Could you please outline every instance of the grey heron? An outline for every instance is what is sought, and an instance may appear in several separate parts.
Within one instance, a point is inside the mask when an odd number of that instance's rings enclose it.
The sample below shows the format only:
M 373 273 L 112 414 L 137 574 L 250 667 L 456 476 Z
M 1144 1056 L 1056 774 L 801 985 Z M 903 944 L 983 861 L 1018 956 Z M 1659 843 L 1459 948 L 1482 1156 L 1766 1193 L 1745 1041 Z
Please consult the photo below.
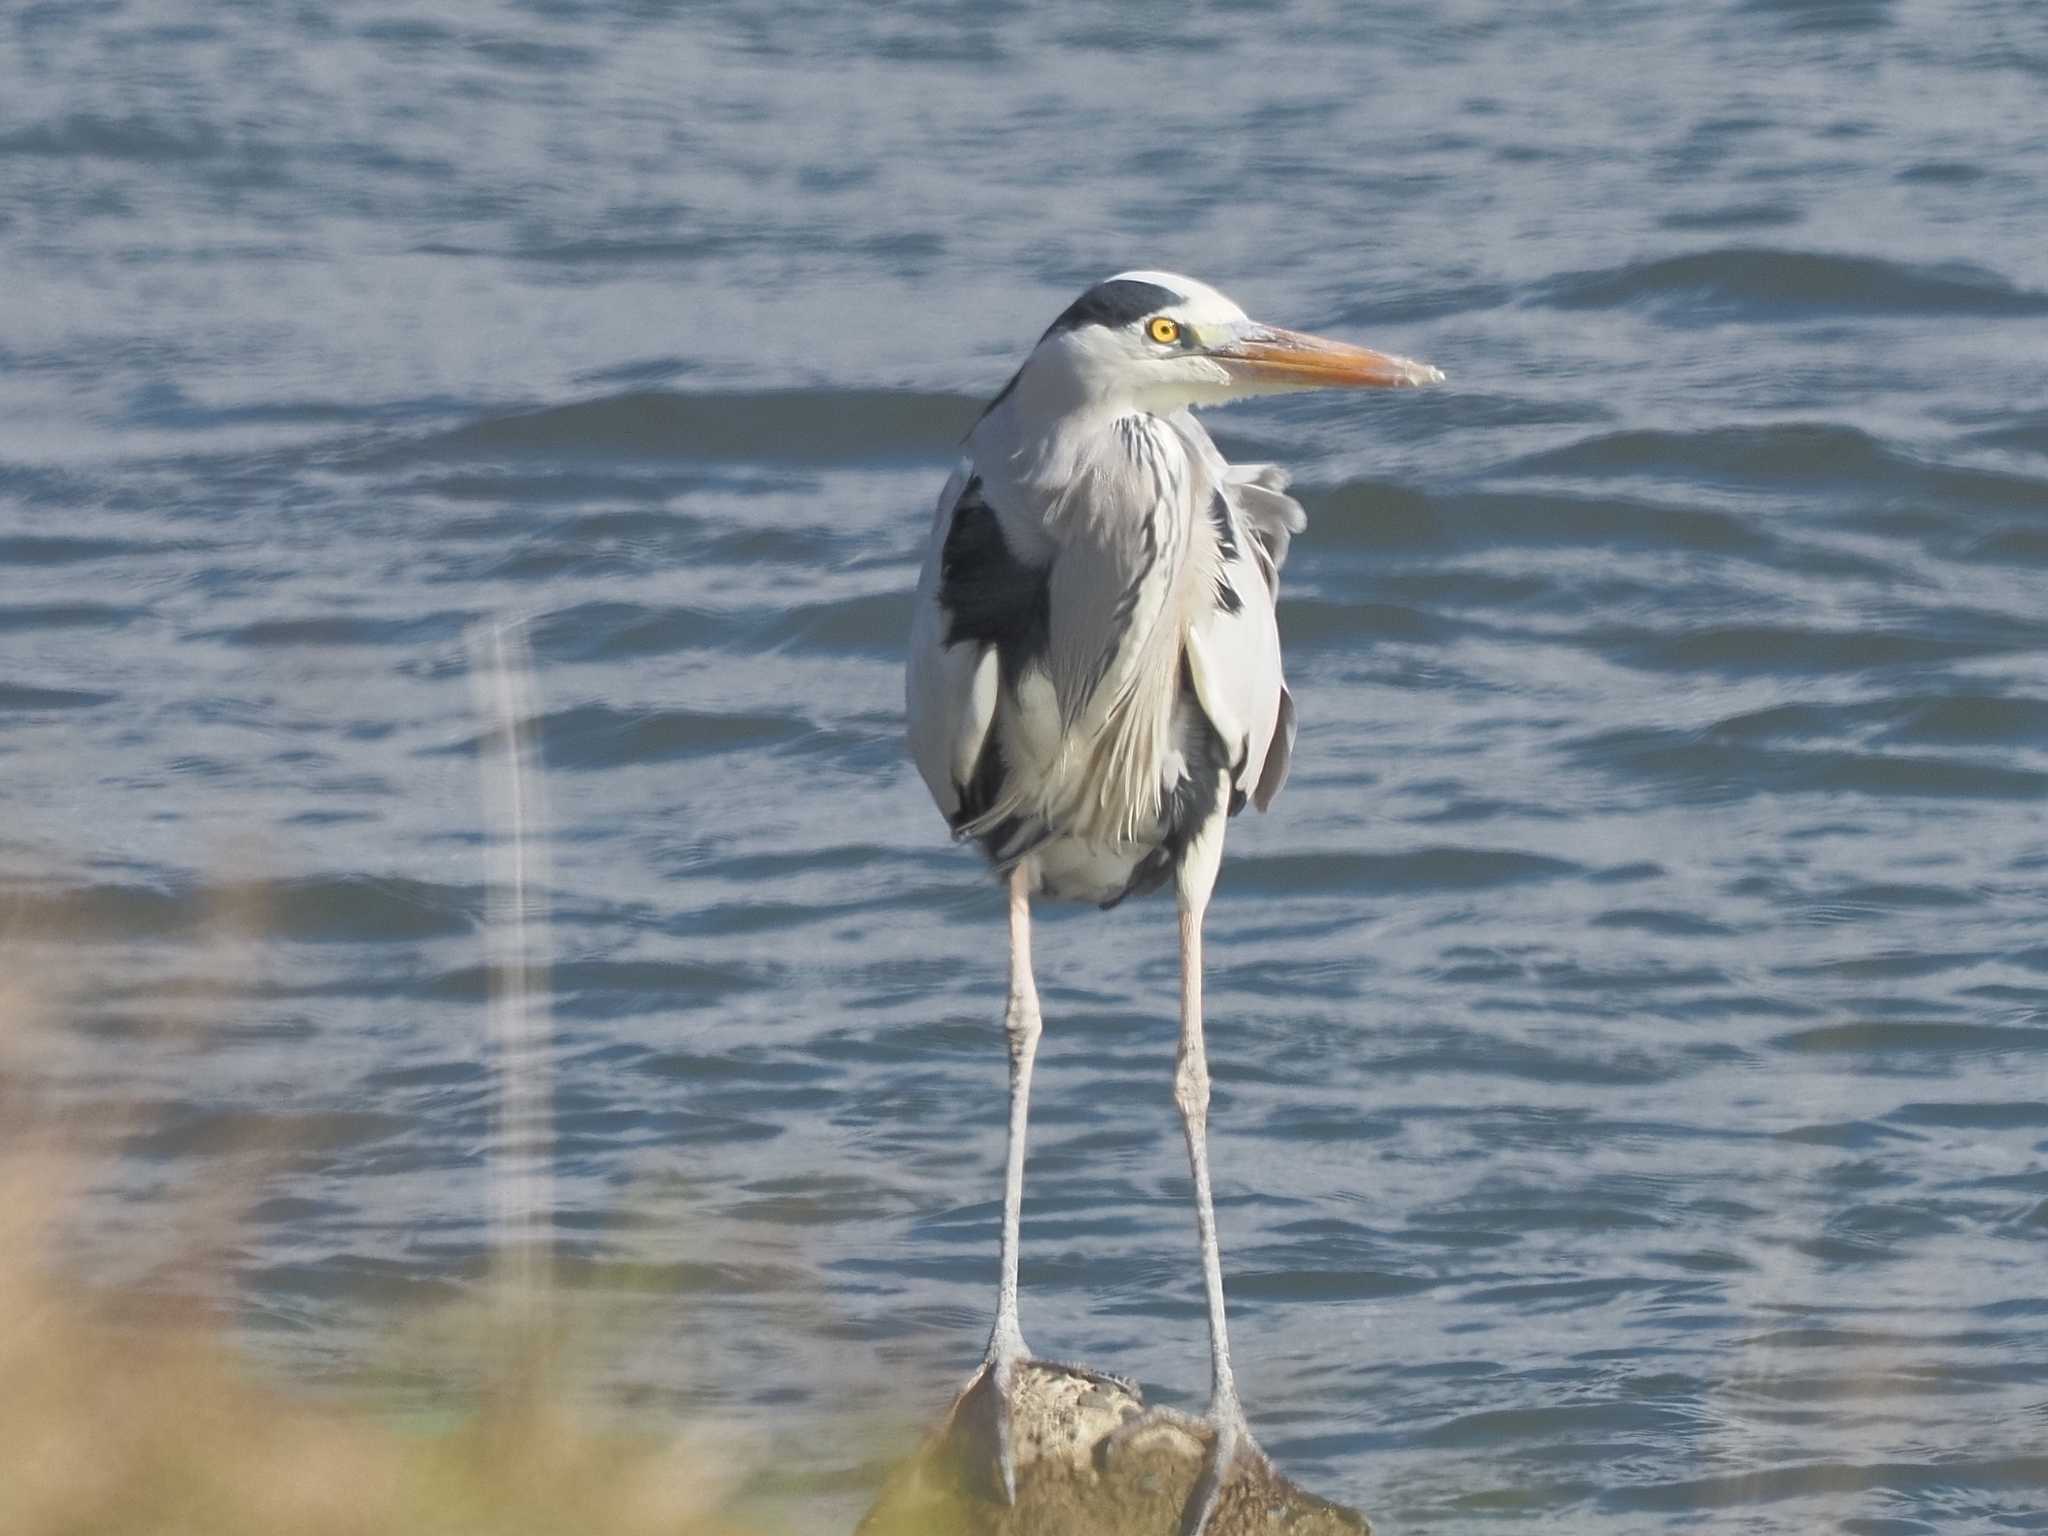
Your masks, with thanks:
M 1173 273 L 1131 270 L 1090 287 L 1055 320 L 968 434 L 965 457 L 938 500 L 916 597 L 907 676 L 908 740 L 917 768 L 957 837 L 977 842 L 1008 889 L 1011 962 L 1006 1017 L 1010 1102 L 997 1312 L 984 1359 L 960 1399 L 988 1377 L 995 1399 L 997 1482 L 1014 1503 L 1016 1471 L 1009 1401 L 1018 1367 L 1031 1358 L 1019 1326 L 1017 1268 L 1029 1087 L 1042 1024 L 1030 955 L 1031 896 L 1112 905 L 1173 883 L 1179 907 L 1182 1017 L 1173 1092 L 1186 1133 L 1209 1323 L 1211 1396 L 1201 1419 L 1154 1409 L 1206 1440 L 1203 1468 L 1183 1516 L 1186 1536 L 1205 1528 L 1239 1455 L 1258 1456 L 1232 1374 L 1206 1142 L 1209 1087 L 1202 1023 L 1202 923 L 1219 868 L 1226 819 L 1250 803 L 1265 811 L 1287 779 L 1296 715 L 1283 677 L 1275 607 L 1278 572 L 1306 517 L 1275 465 L 1229 465 L 1189 409 L 1280 390 L 1421 385 L 1442 380 L 1435 367 L 1254 322 L 1215 288 Z

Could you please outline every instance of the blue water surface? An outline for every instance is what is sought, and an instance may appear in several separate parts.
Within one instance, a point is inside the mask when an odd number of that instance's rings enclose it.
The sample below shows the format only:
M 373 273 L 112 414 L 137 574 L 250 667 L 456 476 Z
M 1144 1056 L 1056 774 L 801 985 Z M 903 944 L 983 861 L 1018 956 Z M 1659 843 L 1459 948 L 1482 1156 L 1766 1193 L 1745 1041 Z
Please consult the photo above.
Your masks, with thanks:
M 1973 1533 L 2048 1528 L 2048 108 L 2048 14 L 2024 0 L 1714 0 L 1706 5 L 914 5 L 36 0 L 0 17 L 0 917 L 11 997 L 44 1021 L 43 1088 L 108 1159 L 78 1240 L 99 1273 L 173 1287 L 191 1192 L 247 1181 L 224 1299 L 253 1350 L 283 1375 L 345 1391 L 403 1316 L 480 1290 L 493 1226 L 487 760 L 471 635 L 496 619 L 528 638 L 545 795 L 552 1232 L 565 1278 L 615 1298 L 634 1341 L 601 1361 L 604 1398 L 656 1423 L 714 1422 L 805 1445 L 800 1517 L 844 1529 L 883 1471 L 872 1425 L 934 1415 L 979 1355 L 991 1301 L 1003 1114 L 1000 896 L 936 816 L 900 747 L 906 595 L 959 435 L 1051 316 L 1086 282 L 1137 265 L 1192 271 L 1263 317 L 1431 360 L 1451 385 L 1387 398 L 1291 397 L 1210 417 L 1227 452 L 1291 465 L 1312 520 L 1288 567 L 1280 617 L 1302 723 L 1292 782 L 1270 815 L 1234 822 L 1209 937 L 1213 1159 L 1242 1390 L 1282 1467 L 1395 1531 Z M 1188 1406 L 1207 1391 L 1201 1296 L 1171 1079 L 1176 963 L 1170 905 L 1046 915 L 1038 948 L 1046 1012 L 1024 1233 L 1025 1327 L 1039 1349 L 1120 1369 Z

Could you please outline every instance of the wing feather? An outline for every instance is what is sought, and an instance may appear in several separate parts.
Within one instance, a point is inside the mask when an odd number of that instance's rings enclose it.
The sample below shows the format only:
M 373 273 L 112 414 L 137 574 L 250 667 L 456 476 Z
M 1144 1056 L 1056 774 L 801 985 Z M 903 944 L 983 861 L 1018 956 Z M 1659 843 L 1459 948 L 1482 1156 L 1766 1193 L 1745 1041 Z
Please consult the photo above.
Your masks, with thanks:
M 1235 790 L 1264 812 L 1278 794 L 1288 774 L 1295 729 L 1294 704 L 1285 685 L 1276 614 L 1278 570 L 1286 557 L 1291 536 L 1307 526 L 1300 504 L 1285 493 L 1286 474 L 1273 465 L 1226 466 L 1216 514 L 1228 530 L 1218 538 L 1222 584 L 1235 600 L 1216 603 L 1191 626 L 1189 655 L 1199 660 L 1197 693 L 1205 714 L 1224 740 Z
M 952 823 L 961 813 L 965 792 L 986 743 L 997 700 L 998 666 L 995 646 L 970 640 L 948 643 L 949 619 L 940 602 L 943 556 L 951 526 L 969 477 L 964 465 L 948 480 L 935 509 L 930 543 L 915 595 L 906 682 L 906 732 L 912 758 L 939 808 Z
M 1261 568 L 1270 591 L 1277 597 L 1277 573 L 1286 561 L 1292 537 L 1307 528 L 1306 512 L 1298 501 L 1286 493 L 1291 480 L 1287 471 L 1273 464 L 1231 465 L 1226 472 L 1226 483 L 1231 498 L 1251 538 L 1262 557 Z
M 1295 708 L 1290 691 L 1283 684 L 1280 690 L 1278 714 L 1275 730 L 1256 784 L 1251 796 L 1252 802 L 1261 813 L 1268 810 L 1288 778 L 1297 727 Z

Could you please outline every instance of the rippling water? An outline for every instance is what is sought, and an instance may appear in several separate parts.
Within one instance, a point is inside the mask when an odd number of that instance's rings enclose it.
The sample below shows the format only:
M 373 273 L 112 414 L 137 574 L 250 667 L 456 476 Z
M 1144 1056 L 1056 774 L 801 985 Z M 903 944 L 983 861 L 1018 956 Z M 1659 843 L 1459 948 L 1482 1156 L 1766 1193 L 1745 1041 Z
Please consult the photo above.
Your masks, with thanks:
M 174 1196 L 266 1159 L 230 1260 L 246 1330 L 296 1374 L 345 1374 L 394 1309 L 471 1288 L 488 1242 L 484 815 L 467 635 L 492 617 L 525 623 L 549 780 L 558 1239 L 571 1275 L 642 1297 L 663 1330 L 612 1373 L 626 1401 L 808 1433 L 821 1529 L 858 1507 L 876 1472 L 847 1414 L 879 1371 L 891 1411 L 935 1411 L 979 1354 L 992 1287 L 1003 1083 L 999 899 L 930 808 L 899 745 L 906 591 L 953 444 L 1044 322 L 1089 280 L 1134 264 L 1190 270 L 1275 322 L 1331 331 L 1440 363 L 1451 387 L 1384 400 L 1301 397 L 1212 416 L 1226 450 L 1294 465 L 1313 523 L 1290 563 L 1281 619 L 1303 725 L 1293 781 L 1271 816 L 1234 822 L 1210 943 L 1215 1165 L 1241 1378 L 1255 1424 L 1289 1471 L 1369 1508 L 1384 1529 L 1907 1533 L 2048 1530 L 2048 421 L 2047 20 L 2022 0 L 1753 0 L 1688 7 L 905 7 L 446 3 L 423 9 L 42 0 L 0 20 L 0 772 L 9 984 L 38 995 L 66 1042 L 47 1075 L 79 1108 L 140 1103 L 95 1206 L 107 1265 L 146 1272 Z M 1039 958 L 1048 1014 L 1025 1223 L 1026 1331 L 1047 1352 L 1114 1363 L 1184 1403 L 1206 1390 L 1200 1297 L 1170 1080 L 1174 947 L 1166 905 L 1050 918 Z

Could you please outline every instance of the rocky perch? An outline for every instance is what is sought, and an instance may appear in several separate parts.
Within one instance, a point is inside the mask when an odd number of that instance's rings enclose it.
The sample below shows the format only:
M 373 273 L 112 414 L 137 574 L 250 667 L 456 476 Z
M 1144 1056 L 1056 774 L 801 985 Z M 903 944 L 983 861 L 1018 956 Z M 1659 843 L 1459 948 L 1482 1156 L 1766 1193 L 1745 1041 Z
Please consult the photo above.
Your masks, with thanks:
M 1019 1371 L 1012 1409 L 1017 1458 L 1017 1502 L 1006 1507 L 993 1492 L 993 1404 L 986 1379 L 894 1474 L 854 1536 L 1175 1536 L 1201 1464 L 1203 1446 L 1190 1433 L 1162 1423 L 1107 1455 L 1107 1437 L 1146 1406 L 1137 1391 L 1036 1361 Z M 1371 1536 L 1364 1515 L 1314 1496 L 1255 1463 L 1240 1463 L 1207 1529 L 1210 1536 Z

